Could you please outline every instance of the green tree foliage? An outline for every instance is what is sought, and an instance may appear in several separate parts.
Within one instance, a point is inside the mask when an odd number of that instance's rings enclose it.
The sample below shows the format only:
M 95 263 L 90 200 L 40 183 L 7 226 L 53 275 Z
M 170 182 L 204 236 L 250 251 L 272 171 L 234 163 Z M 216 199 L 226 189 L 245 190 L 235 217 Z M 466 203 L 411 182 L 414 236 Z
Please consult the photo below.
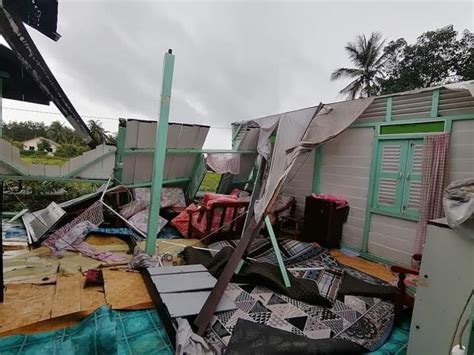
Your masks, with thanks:
M 41 122 L 39 123 L 30 121 L 20 122 L 14 122 L 4 123 L 4 137 L 13 144 L 23 149 L 21 142 L 36 137 L 45 137 L 60 144 L 75 145 L 76 147 L 72 150 L 68 145 L 67 150 L 66 156 L 74 156 L 82 153 L 86 146 L 80 137 L 76 134 L 74 130 L 66 126 L 59 121 L 54 121 L 48 126 Z M 90 120 L 88 125 L 93 135 L 99 143 L 104 143 L 116 145 L 117 133 L 110 133 L 104 129 L 99 121 Z M 64 157 L 64 150 L 60 154 Z
M 336 69 L 331 75 L 331 80 L 337 80 L 343 78 L 348 78 L 353 80 L 339 92 L 346 95 L 348 99 L 353 99 L 357 97 L 365 97 L 375 95 L 379 92 L 380 87 L 380 83 L 383 77 L 383 72 L 386 59 L 387 53 L 383 51 L 384 46 L 384 42 L 380 33 L 372 33 L 368 39 L 363 35 L 359 35 L 354 42 L 349 42 L 345 47 L 346 52 L 353 65 L 352 69 L 344 67 Z
M 346 44 L 345 50 L 353 64 L 353 68 L 340 68 L 334 71 L 331 76 L 332 80 L 348 78 L 353 80 L 339 92 L 347 95 L 348 99 L 371 96 L 379 94 L 387 94 L 416 89 L 442 84 L 474 79 L 474 34 L 468 30 L 464 31 L 460 37 L 454 27 L 450 25 L 433 31 L 428 31 L 419 36 L 414 44 L 410 44 L 403 38 L 391 41 L 386 44 L 381 40 L 381 35 L 372 33 L 368 40 L 364 35 L 358 36 L 355 42 Z
M 75 144 L 70 144 L 66 143 L 61 145 L 56 149 L 55 156 L 66 158 L 71 158 L 82 154 L 89 149 L 87 147 Z
M 58 121 L 53 122 L 48 126 L 41 122 L 34 122 L 30 121 L 20 122 L 13 121 L 4 124 L 3 128 L 5 137 L 8 139 L 21 142 L 30 139 L 37 137 L 46 137 L 60 144 L 63 143 L 67 143 L 82 144 L 81 138 L 70 128 L 62 124 Z
M 48 138 L 58 143 L 64 143 L 66 138 L 65 135 L 65 128 L 61 122 L 59 121 L 53 121 L 49 127 L 48 132 Z
M 98 121 L 94 120 L 89 120 L 88 122 L 88 126 L 92 136 L 97 143 L 104 143 L 106 139 L 108 132 L 102 127 L 102 123 Z
M 4 211 L 19 211 L 26 207 L 31 211 L 35 211 L 47 207 L 52 201 L 59 203 L 93 192 L 99 187 L 95 184 L 79 182 L 75 183 L 68 183 L 45 181 L 12 181 L 10 180 L 5 182 L 4 187 L 5 192 L 4 199 Z M 20 201 L 14 197 L 12 192 L 19 193 Z
M 52 147 L 49 141 L 42 139 L 37 145 L 37 147 L 38 151 L 43 152 L 50 152 L 52 151 Z
M 80 137 L 70 128 L 64 125 L 59 121 L 55 121 L 51 123 L 48 129 L 48 138 L 58 143 L 62 144 L 64 143 L 81 145 L 82 141 Z
M 20 122 L 12 122 L 3 124 L 3 133 L 5 136 L 18 141 L 23 141 L 37 137 L 46 137 L 48 128 L 43 122 L 34 122 L 30 121 Z
M 386 70 L 386 78 L 382 83 L 382 93 L 386 94 L 415 89 L 453 82 L 474 79 L 473 44 L 473 34 L 466 29 L 459 40 L 457 31 L 451 25 L 436 30 L 423 33 L 414 44 L 409 44 L 402 38 L 388 43 L 384 50 L 388 58 Z

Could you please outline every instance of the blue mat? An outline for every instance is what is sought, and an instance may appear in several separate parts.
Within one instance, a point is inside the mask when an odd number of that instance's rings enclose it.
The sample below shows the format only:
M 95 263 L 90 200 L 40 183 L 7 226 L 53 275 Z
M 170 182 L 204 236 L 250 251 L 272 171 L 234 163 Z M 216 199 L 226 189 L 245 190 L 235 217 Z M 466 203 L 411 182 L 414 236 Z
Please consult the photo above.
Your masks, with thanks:
M 0 338 L 0 354 L 56 355 L 71 354 L 153 354 L 173 355 L 173 350 L 160 320 L 155 310 L 133 311 L 114 311 L 106 306 L 102 306 L 76 326 L 53 331 L 28 335 L 18 335 Z

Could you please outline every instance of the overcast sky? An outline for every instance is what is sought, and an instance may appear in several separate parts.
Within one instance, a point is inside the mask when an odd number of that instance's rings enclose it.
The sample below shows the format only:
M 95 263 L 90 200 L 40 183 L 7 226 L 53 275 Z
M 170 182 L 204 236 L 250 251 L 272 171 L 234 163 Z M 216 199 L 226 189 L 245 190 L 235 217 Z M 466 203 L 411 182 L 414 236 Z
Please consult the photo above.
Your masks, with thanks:
M 58 80 L 81 115 L 154 119 L 158 116 L 163 54 L 168 48 L 172 48 L 176 57 L 170 120 L 176 122 L 208 124 L 213 127 L 206 143 L 208 148 L 225 148 L 230 146 L 230 123 L 342 99 L 338 92 L 345 82 L 331 82 L 329 78 L 331 71 L 338 67 L 350 65 L 342 47 L 358 34 L 379 31 L 389 40 L 403 37 L 412 43 L 422 32 L 451 24 L 460 32 L 467 28 L 473 30 L 473 2 L 433 1 L 360 2 L 320 1 L 305 2 L 241 1 L 175 2 L 128 0 L 59 0 L 58 31 L 63 37 L 55 43 L 34 30 L 29 32 Z M 12 108 L 57 112 L 54 106 L 44 106 L 4 100 L 4 121 L 27 119 L 49 122 L 55 119 L 66 120 L 59 115 L 21 112 L 7 109 Z M 103 120 L 103 126 L 110 131 L 117 131 L 117 120 Z

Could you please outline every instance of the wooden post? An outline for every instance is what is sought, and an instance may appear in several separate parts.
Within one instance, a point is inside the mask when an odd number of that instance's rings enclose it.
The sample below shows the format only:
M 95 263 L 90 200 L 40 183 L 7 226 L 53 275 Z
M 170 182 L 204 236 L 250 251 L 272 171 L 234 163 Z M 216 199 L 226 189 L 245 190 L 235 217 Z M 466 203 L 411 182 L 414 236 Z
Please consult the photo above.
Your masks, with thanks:
M 248 212 L 245 220 L 241 238 L 225 267 L 210 295 L 194 322 L 198 329 L 198 335 L 203 335 L 212 316 L 224 292 L 234 273 L 238 267 L 249 246 L 252 242 L 260 229 L 263 219 L 256 223 L 254 216 L 254 207 L 255 201 L 259 198 L 263 173 L 265 170 L 266 160 L 262 158 L 251 199 Z

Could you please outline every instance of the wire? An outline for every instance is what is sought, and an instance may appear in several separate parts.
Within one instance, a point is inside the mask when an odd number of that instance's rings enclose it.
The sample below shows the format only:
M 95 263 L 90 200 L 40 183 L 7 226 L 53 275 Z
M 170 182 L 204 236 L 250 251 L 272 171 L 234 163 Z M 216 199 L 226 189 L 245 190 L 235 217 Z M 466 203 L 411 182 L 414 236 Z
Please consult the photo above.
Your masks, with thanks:
M 451 344 L 449 349 L 452 349 L 454 345 L 456 333 L 457 333 L 461 320 L 468 306 L 470 301 L 472 298 L 474 294 L 474 290 L 471 290 L 471 292 L 465 304 L 458 320 L 456 326 L 454 333 L 452 337 Z M 464 331 L 465 327 L 464 325 L 461 334 L 460 332 L 459 344 L 462 348 L 462 335 Z
M 36 110 L 25 109 L 8 107 L 3 107 L 3 109 L 16 111 L 25 112 L 44 114 L 58 115 L 63 116 L 61 113 L 57 112 L 52 112 Z M 98 116 L 90 115 L 81 115 L 81 117 L 96 119 L 104 120 L 108 120 L 119 121 L 119 118 L 113 117 Z M 232 130 L 232 128 L 230 127 L 216 126 L 210 126 L 211 129 L 219 129 Z M 138 119 L 142 120 L 146 120 L 148 119 L 142 118 L 135 118 Z
M 46 114 L 58 115 L 63 116 L 62 113 L 57 112 L 53 112 L 34 110 L 24 109 L 7 107 L 3 107 L 3 109 L 16 111 L 27 112 Z M 114 120 L 118 121 L 119 119 L 120 118 L 108 117 L 101 116 L 85 115 L 81 115 L 81 117 L 93 118 L 98 119 L 110 120 Z

